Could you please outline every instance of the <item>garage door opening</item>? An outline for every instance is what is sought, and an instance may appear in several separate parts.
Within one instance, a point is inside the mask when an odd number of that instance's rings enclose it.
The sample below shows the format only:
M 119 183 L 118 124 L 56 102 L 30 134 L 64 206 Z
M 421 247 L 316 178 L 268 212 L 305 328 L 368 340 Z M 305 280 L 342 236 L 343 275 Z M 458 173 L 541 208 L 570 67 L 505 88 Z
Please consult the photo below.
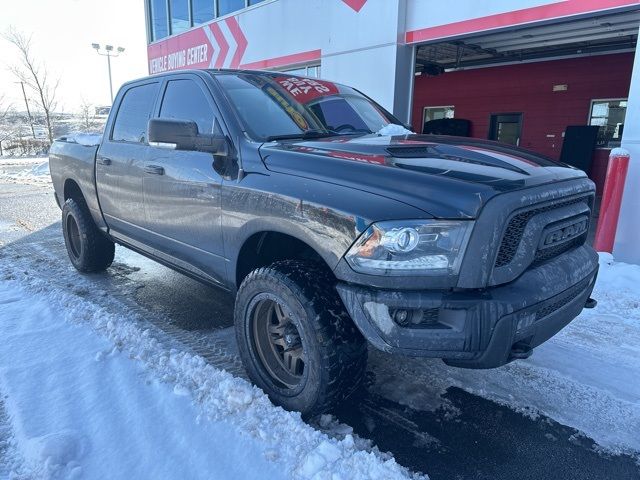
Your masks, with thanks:
M 573 149 L 572 163 L 586 170 L 601 192 L 610 150 L 620 145 L 624 125 L 627 102 L 640 21 L 640 12 L 637 7 L 630 10 L 517 27 L 491 32 L 484 32 L 421 44 L 416 49 L 416 62 L 412 117 L 413 127 L 417 132 L 455 134 L 494 140 L 522 147 L 556 160 L 561 158 L 567 132 L 570 127 L 598 127 L 598 132 L 591 144 L 579 149 Z M 456 129 L 464 121 L 465 130 Z

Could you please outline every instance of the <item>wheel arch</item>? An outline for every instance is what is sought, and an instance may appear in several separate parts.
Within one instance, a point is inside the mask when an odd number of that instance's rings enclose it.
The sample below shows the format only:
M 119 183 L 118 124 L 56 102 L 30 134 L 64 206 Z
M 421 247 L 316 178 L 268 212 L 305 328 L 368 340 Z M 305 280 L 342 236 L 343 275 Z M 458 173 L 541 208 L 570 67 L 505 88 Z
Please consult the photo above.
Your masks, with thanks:
M 241 234 L 242 241 L 234 244 L 239 246 L 231 263 L 233 271 L 230 276 L 235 288 L 239 288 L 242 281 L 250 272 L 257 268 L 269 265 L 280 260 L 312 260 L 324 266 L 331 273 L 344 252 L 337 253 L 320 244 L 300 226 L 295 224 L 278 219 L 278 223 L 266 221 L 257 221 L 252 225 L 246 225 Z
M 71 198 L 77 201 L 80 201 L 86 203 L 85 197 L 78 183 L 74 179 L 68 178 L 64 181 L 63 190 L 63 203 Z

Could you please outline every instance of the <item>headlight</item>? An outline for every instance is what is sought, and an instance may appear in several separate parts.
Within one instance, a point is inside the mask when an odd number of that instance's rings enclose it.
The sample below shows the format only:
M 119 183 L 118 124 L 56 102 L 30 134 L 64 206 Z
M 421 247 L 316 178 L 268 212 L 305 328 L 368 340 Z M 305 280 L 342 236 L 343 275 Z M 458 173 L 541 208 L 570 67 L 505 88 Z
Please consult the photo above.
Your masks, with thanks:
M 412 220 L 379 222 L 369 227 L 348 251 L 345 258 L 353 269 L 361 273 L 380 275 L 424 275 L 428 276 L 445 275 L 456 275 L 459 271 L 460 266 L 473 225 L 474 221 Z

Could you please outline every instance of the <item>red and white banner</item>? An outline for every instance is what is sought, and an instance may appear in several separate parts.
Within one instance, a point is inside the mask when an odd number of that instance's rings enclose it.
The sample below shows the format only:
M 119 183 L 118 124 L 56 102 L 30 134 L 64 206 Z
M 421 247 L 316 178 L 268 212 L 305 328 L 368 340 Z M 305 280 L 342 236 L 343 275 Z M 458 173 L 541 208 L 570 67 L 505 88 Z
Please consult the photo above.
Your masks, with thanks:
M 300 103 L 306 104 L 317 98 L 325 96 L 333 95 L 338 93 L 338 89 L 336 85 L 330 82 L 305 78 L 280 76 L 275 78 L 275 81 Z
M 150 75 L 168 71 L 192 68 L 239 68 L 248 44 L 247 40 L 238 23 L 236 17 L 230 17 L 224 20 L 206 25 L 148 46 L 149 69 Z

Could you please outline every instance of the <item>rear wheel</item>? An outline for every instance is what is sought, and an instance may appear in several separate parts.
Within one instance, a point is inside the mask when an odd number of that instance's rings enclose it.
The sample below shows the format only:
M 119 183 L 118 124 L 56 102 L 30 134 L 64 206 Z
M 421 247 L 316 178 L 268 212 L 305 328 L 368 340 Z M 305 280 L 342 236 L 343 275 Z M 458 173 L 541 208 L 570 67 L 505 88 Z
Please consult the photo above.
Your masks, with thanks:
M 115 244 L 110 240 L 96 227 L 84 202 L 69 198 L 64 204 L 62 211 L 62 227 L 66 248 L 70 259 L 75 268 L 84 273 L 102 271 L 109 267 L 113 261 L 115 252 Z
M 331 410 L 359 386 L 366 368 L 366 342 L 349 317 L 335 289 L 335 281 L 328 271 L 315 263 L 298 261 L 282 261 L 251 272 L 242 283 L 236 299 L 235 316 L 236 334 L 242 359 L 251 380 L 268 394 L 273 402 L 287 409 L 300 411 L 304 416 L 311 416 Z

